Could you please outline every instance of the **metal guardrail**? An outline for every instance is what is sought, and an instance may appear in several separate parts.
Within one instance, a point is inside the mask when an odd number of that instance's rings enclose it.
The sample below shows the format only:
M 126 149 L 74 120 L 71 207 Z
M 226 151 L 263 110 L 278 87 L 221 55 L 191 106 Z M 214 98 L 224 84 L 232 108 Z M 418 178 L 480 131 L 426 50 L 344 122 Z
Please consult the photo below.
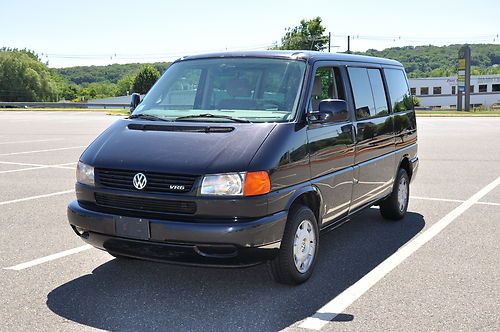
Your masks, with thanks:
M 111 108 L 121 108 L 126 109 L 130 108 L 130 103 L 86 103 L 64 102 L 59 103 L 53 102 L 0 102 L 0 109 L 9 107 L 18 108 L 62 108 L 60 109 L 69 108 L 80 108 L 84 109 L 87 108 L 102 108 L 106 109 Z

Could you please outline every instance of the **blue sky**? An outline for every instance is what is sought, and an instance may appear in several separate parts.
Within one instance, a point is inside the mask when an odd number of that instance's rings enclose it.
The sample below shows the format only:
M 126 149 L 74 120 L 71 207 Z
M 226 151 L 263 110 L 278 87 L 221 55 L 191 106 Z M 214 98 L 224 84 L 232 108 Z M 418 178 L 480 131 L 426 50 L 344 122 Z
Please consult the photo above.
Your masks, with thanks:
M 263 49 L 280 39 L 287 27 L 297 25 L 302 18 L 322 17 L 325 26 L 333 35 L 334 50 L 344 51 L 346 47 L 346 35 L 353 35 L 352 50 L 361 51 L 371 48 L 381 49 L 394 46 L 432 44 L 440 45 L 454 43 L 499 43 L 500 25 L 500 0 L 494 0 L 431 0 L 406 1 L 400 0 L 298 1 L 294 0 L 280 1 L 265 0 L 241 1 L 213 0 L 209 1 L 97 0 L 75 1 L 67 0 L 19 0 L 13 1 L 1 0 L 0 5 L 0 46 L 30 48 L 41 54 L 51 67 L 82 65 L 137 62 L 149 62 L 171 60 L 185 54 L 224 50 L 251 49 Z

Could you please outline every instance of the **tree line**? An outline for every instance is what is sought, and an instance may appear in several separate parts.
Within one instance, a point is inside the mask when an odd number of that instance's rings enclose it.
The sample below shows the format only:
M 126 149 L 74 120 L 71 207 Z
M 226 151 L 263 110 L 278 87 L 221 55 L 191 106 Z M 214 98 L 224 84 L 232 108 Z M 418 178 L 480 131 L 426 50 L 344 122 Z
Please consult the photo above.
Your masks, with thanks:
M 43 63 L 36 53 L 28 49 L 0 48 L 0 101 L 59 101 L 63 100 L 70 101 L 87 101 L 91 99 L 125 95 L 134 92 L 142 94 L 147 92 L 160 76 L 160 72 L 157 68 L 164 71 L 168 64 L 161 64 L 157 66 L 149 64 L 117 65 L 106 66 L 102 67 L 112 67 L 110 71 L 95 70 L 94 66 L 56 69 L 47 67 L 47 63 Z M 113 82 L 106 75 L 114 76 Z
M 42 62 L 35 52 L 25 49 L 0 48 L 0 101 L 85 101 L 91 99 L 125 95 L 136 92 L 145 94 L 170 64 L 169 62 L 160 62 L 149 64 L 115 64 L 104 66 L 81 66 L 55 69 Z M 355 54 L 390 58 L 400 61 L 405 67 L 409 77 L 425 77 L 456 76 L 458 50 L 463 45 L 435 46 L 420 46 L 392 47 L 381 51 L 370 49 L 365 52 L 359 52 Z M 286 29 L 284 36 L 270 48 L 279 50 L 307 50 L 324 51 L 328 44 L 328 35 L 320 17 L 301 21 L 297 26 Z M 472 44 L 471 75 L 500 74 L 500 45 L 492 44 Z

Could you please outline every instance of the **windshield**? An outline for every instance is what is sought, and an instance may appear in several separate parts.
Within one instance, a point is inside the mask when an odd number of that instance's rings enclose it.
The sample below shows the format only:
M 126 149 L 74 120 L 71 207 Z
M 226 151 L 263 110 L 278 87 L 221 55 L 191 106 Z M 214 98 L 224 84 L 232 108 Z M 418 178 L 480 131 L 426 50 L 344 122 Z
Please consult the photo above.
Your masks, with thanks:
M 282 59 L 252 58 L 218 58 L 181 61 L 173 64 L 153 87 L 133 113 L 134 118 L 141 114 L 150 115 L 167 120 L 226 122 L 230 121 L 247 122 L 281 122 L 293 120 L 296 111 L 306 66 L 305 62 L 296 60 Z

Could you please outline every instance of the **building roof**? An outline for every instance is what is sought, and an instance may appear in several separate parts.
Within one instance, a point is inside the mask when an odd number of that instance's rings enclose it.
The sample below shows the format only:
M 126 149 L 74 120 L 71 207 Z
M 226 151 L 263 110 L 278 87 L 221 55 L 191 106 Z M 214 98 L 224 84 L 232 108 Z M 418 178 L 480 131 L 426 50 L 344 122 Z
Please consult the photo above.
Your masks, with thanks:
M 382 58 L 357 55 L 350 54 L 322 52 L 302 50 L 268 50 L 266 51 L 249 51 L 227 52 L 211 53 L 185 56 L 176 61 L 197 59 L 216 58 L 248 57 L 271 58 L 302 59 L 308 61 L 323 60 L 338 61 L 361 62 L 365 62 L 398 66 L 403 66 L 400 62 L 394 60 Z

